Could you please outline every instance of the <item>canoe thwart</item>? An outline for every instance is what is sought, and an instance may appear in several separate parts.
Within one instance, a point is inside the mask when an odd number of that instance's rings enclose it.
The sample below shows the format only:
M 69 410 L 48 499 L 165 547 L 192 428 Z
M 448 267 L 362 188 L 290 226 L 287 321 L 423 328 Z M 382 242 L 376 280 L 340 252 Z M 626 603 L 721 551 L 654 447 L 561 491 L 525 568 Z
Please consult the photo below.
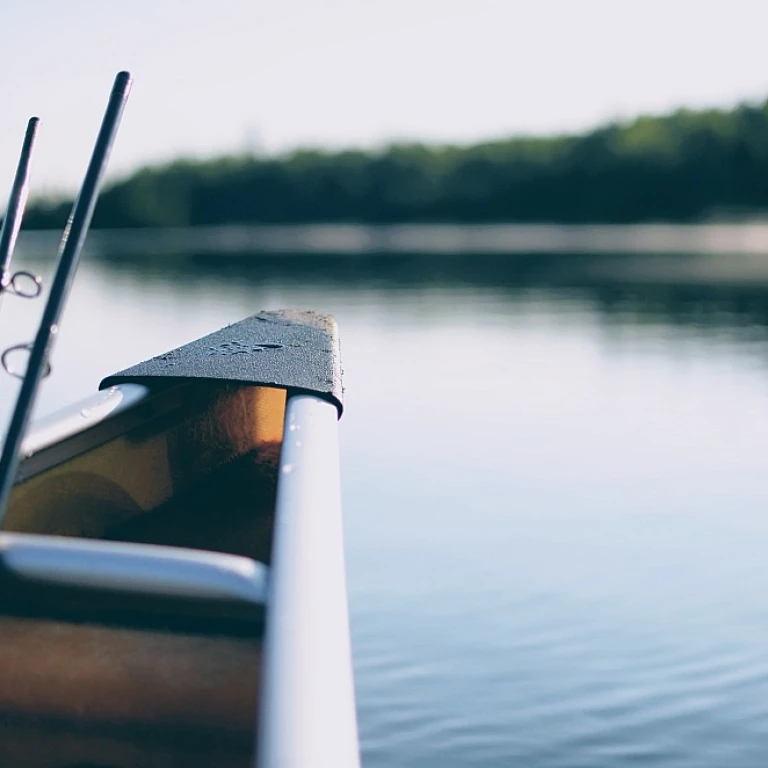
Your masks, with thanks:
M 294 393 L 312 394 L 334 402 L 340 415 L 343 407 L 342 374 L 337 327 L 332 317 L 312 312 L 281 310 L 260 313 L 179 348 L 158 356 L 108 377 L 101 382 L 100 390 L 122 383 L 151 384 L 153 380 L 172 379 L 201 379 L 227 381 L 282 388 Z
M 249 625 L 262 622 L 267 592 L 267 566 L 248 557 L 176 547 L 29 534 L 0 533 L 0 590 L 4 612 L 104 620 L 126 626 L 153 624 L 153 618 L 175 616 L 181 624 L 207 622 L 218 625 L 233 624 Z

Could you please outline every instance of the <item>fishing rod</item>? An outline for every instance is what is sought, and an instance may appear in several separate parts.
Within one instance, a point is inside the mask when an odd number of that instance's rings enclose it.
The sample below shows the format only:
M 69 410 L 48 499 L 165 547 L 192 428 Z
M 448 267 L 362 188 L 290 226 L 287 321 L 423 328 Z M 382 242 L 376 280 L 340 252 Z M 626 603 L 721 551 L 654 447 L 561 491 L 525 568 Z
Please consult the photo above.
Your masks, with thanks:
M 6 291 L 24 298 L 35 298 L 41 293 L 41 278 L 26 271 L 21 271 L 11 274 L 10 265 L 25 209 L 29 186 L 30 165 L 37 132 L 40 121 L 38 117 L 31 117 L 28 122 L 6 212 L 0 232 L 0 295 Z M 25 291 L 21 278 L 29 279 L 33 287 Z
M 35 401 L 40 382 L 48 367 L 48 358 L 53 341 L 58 333 L 60 316 L 73 280 L 95 207 L 100 186 L 131 86 L 131 77 L 129 72 L 119 72 L 115 79 L 106 110 L 85 176 L 62 236 L 57 263 L 49 294 L 36 335 L 0 457 L 0 527 L 3 520 L 20 461 L 20 448 Z

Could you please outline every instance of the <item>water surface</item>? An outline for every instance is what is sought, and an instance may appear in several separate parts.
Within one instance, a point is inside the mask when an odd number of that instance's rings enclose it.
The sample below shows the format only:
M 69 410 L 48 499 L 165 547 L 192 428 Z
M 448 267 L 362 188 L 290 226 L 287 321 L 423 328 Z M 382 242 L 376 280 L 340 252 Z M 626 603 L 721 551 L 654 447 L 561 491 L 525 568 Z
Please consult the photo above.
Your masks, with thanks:
M 575 261 L 543 256 L 359 257 L 318 259 L 214 258 L 84 261 L 76 282 L 39 409 L 42 414 L 92 391 L 103 376 L 265 308 L 298 307 L 334 313 L 340 322 L 348 401 L 342 427 L 344 513 L 361 742 L 365 768 L 518 766 L 764 766 L 768 757 L 768 372 L 768 288 L 755 282 L 701 280 L 696 255 L 671 279 L 642 261 Z M 0 313 L 0 339 L 6 343 L 31 337 L 35 308 L 6 298 Z M 5 378 L 0 393 L 4 413 L 16 390 Z

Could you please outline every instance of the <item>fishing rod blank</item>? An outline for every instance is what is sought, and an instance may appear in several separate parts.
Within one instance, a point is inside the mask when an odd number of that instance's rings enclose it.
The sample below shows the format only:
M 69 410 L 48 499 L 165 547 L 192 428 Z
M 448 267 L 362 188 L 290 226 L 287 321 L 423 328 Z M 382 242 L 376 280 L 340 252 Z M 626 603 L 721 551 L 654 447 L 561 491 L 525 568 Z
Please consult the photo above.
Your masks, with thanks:
M 40 324 L 32 346 L 27 367 L 0 457 L 0 527 L 3 520 L 20 460 L 20 447 L 35 400 L 40 381 L 46 369 L 49 352 L 58 330 L 59 319 L 72 282 L 98 197 L 98 192 L 131 86 L 131 75 L 127 72 L 120 72 L 116 77 L 106 110 L 83 183 L 64 231 L 59 250 L 58 262 Z
M 20 272 L 15 275 L 10 275 L 10 264 L 25 209 L 29 186 L 30 165 L 37 132 L 40 121 L 38 117 L 31 117 L 28 122 L 20 156 L 0 234 L 0 294 L 9 288 L 18 295 L 32 299 L 40 293 L 40 279 L 26 272 Z M 35 287 L 27 293 L 16 285 L 15 278 L 24 276 L 32 280 Z

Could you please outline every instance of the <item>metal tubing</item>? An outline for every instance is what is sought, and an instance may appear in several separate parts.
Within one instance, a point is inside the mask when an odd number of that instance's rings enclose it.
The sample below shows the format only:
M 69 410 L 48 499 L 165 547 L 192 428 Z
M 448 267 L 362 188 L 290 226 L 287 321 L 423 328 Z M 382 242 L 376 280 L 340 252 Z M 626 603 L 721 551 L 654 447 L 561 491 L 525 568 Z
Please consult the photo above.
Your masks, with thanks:
M 337 410 L 334 404 L 311 395 L 297 395 L 288 399 L 276 503 L 274 539 L 270 572 L 256 766 L 264 768 L 359 768 L 359 751 L 354 696 L 345 573 L 339 473 Z
M 102 123 L 80 192 L 75 202 L 60 245 L 58 262 L 48 298 L 30 355 L 26 374 L 22 383 L 0 458 L 0 527 L 2 522 L 18 468 L 20 447 L 35 400 L 40 380 L 46 367 L 50 348 L 58 330 L 59 319 L 74 276 L 96 203 L 99 188 L 130 89 L 131 79 L 129 72 L 120 72 L 116 77 Z
M 94 540 L 33 534 L 3 533 L 0 537 L 0 577 L 10 577 L 16 582 L 30 582 L 41 588 L 65 587 L 113 593 L 117 600 L 121 595 L 160 596 L 191 600 L 203 600 L 247 606 L 261 606 L 265 603 L 267 570 L 263 564 L 242 556 L 167 546 Z

